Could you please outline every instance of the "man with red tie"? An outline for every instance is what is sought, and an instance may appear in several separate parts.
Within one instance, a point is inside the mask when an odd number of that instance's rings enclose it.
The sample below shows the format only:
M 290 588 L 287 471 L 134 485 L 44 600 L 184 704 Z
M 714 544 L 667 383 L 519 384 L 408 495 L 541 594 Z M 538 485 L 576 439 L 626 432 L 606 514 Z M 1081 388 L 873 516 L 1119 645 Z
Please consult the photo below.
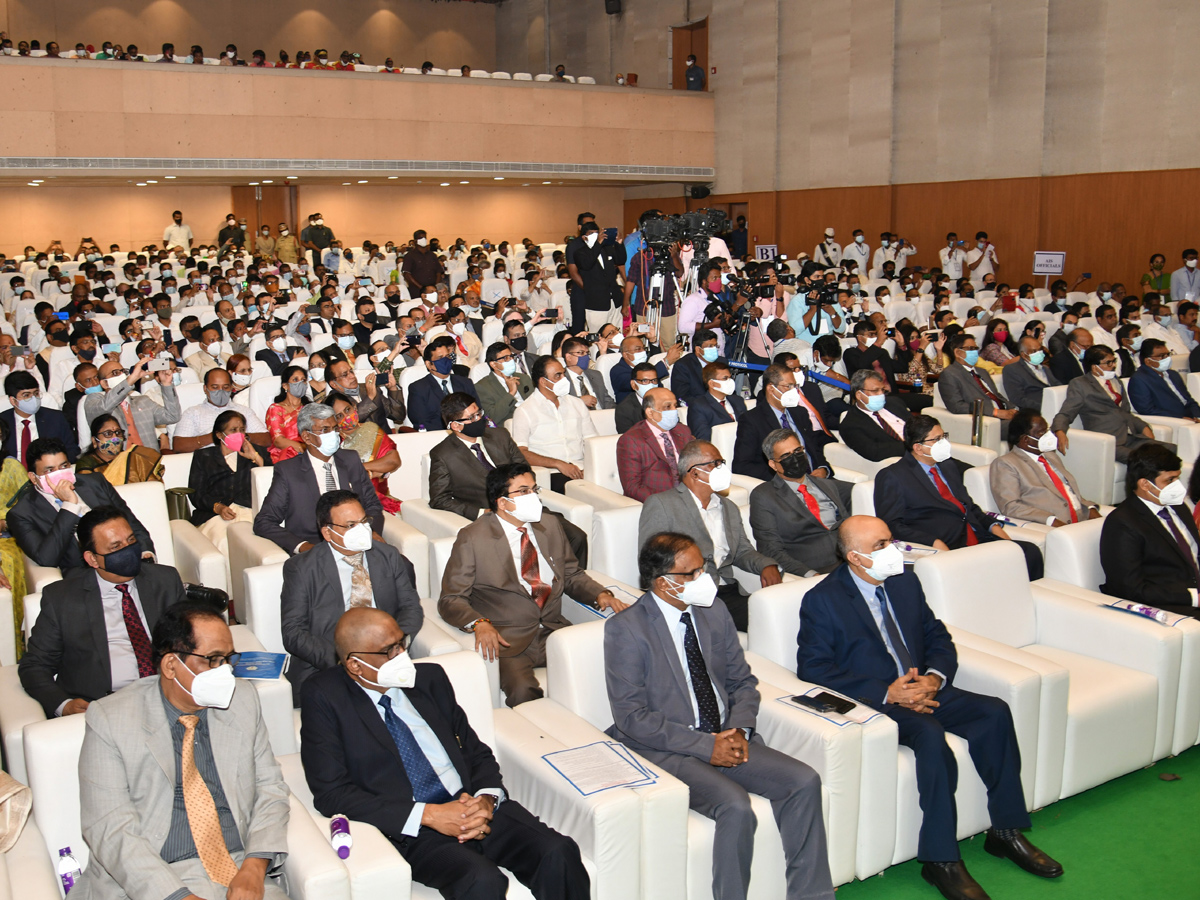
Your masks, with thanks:
M 1015 409 L 1007 408 L 1007 403 L 987 372 L 977 366 L 980 354 L 975 336 L 963 331 L 946 340 L 944 351 L 953 363 L 945 368 L 939 378 L 939 387 L 943 403 L 952 414 L 972 414 L 975 400 L 983 400 L 983 415 L 993 416 L 1001 420 L 1002 438 L 1007 438 L 1009 421 L 1015 413 Z
M 1012 540 L 1002 525 L 987 515 L 967 493 L 957 466 L 950 463 L 952 448 L 943 428 L 934 417 L 916 414 L 905 430 L 905 457 L 876 473 L 874 493 L 875 514 L 886 522 L 895 539 L 931 546 L 944 551 L 996 540 Z M 1030 581 L 1043 576 L 1043 561 L 1037 545 L 1017 540 L 1025 555 Z
M 989 468 L 990 487 L 1000 513 L 1011 518 L 1036 522 L 1055 527 L 1099 517 L 1098 505 L 1084 498 L 1075 479 L 1057 452 L 1057 440 L 1043 417 L 1034 409 L 1020 409 L 1010 422 L 1008 441 L 1011 451 L 995 460 Z
M 97 507 L 80 518 L 76 533 L 86 566 L 69 570 L 63 579 L 44 588 L 41 609 L 18 669 L 23 690 L 41 704 L 48 718 L 84 712 L 90 703 L 144 677 L 157 674 L 149 636 L 166 608 L 187 598 L 177 570 L 144 559 L 133 529 L 122 511 L 112 507 Z
M 624 495 L 643 503 L 651 495 L 669 489 L 679 482 L 678 465 L 679 451 L 693 439 L 690 429 L 680 422 L 676 397 L 669 389 L 655 388 L 646 392 L 643 402 L 644 420 L 633 426 L 618 439 L 616 450 L 617 465 Z

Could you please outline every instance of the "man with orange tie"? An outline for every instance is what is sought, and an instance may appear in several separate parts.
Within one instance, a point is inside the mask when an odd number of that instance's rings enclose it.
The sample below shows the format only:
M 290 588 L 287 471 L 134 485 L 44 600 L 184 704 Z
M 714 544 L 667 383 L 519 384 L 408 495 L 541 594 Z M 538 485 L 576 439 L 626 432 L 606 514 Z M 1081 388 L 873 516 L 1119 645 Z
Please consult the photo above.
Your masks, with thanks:
M 770 432 L 764 440 L 763 451 L 775 476 L 772 480 L 756 487 L 750 495 L 750 525 L 758 550 L 775 560 L 783 571 L 799 576 L 829 573 L 839 564 L 836 546 L 836 534 L 839 523 L 850 515 L 850 486 L 844 482 L 812 476 L 807 459 L 794 432 L 781 428 Z
M 951 445 L 940 423 L 930 415 L 915 415 L 905 430 L 905 457 L 875 474 L 874 503 L 876 515 L 885 521 L 895 539 L 931 546 L 939 550 L 949 550 L 997 540 L 1012 540 L 1002 525 L 983 511 L 967 493 L 958 467 L 951 463 Z M 1034 544 L 1016 540 L 1025 555 L 1030 581 L 1042 578 L 1044 566 L 1040 551 Z
M 1068 470 L 1057 452 L 1057 440 L 1043 417 L 1034 409 L 1020 409 L 1010 422 L 1008 440 L 1010 452 L 993 461 L 989 469 L 990 486 L 999 511 L 1010 518 L 1032 521 L 1056 527 L 1100 516 L 1097 504 L 1084 499 L 1075 478 Z
M 111 414 L 123 422 L 128 446 L 141 445 L 157 450 L 160 446 L 156 428 L 177 423 L 181 415 L 181 409 L 170 370 L 163 370 L 152 375 L 158 382 L 162 400 L 161 404 L 149 396 L 135 393 L 147 360 L 140 360 L 127 375 L 119 362 L 110 359 L 99 366 L 100 386 L 104 391 L 91 394 L 83 398 L 84 428 L 88 429 L 93 419 L 104 414 Z M 91 433 L 80 432 L 80 447 L 85 447 L 90 443 Z

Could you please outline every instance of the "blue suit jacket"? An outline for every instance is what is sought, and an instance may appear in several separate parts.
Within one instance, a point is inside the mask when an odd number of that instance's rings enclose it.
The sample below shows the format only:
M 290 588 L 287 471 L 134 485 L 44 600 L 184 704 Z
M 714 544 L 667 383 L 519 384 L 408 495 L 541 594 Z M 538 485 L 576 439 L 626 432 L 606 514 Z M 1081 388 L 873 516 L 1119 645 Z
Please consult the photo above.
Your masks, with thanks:
M 410 385 L 408 393 L 408 416 L 414 428 L 419 428 L 423 425 L 427 431 L 438 430 L 445 428 L 440 411 L 440 405 L 445 395 L 431 373 Z M 453 374 L 450 377 L 451 390 L 455 392 L 465 392 L 478 399 L 478 395 L 474 385 L 468 378 Z
M 731 420 L 723 408 L 707 390 L 702 394 L 692 398 L 688 404 L 688 427 L 695 439 L 707 441 L 711 440 L 712 427 L 741 419 L 746 412 L 745 402 L 737 393 L 730 395 L 727 399 L 735 414 L 735 418 Z
M 897 663 L 891 656 L 867 604 L 854 581 L 848 565 L 842 564 L 805 595 L 800 612 L 797 660 L 797 673 L 801 679 L 825 686 L 878 709 L 884 705 L 888 687 L 897 677 Z M 956 650 L 948 631 L 927 605 L 919 579 L 909 570 L 885 580 L 885 589 L 901 634 L 915 666 L 922 675 L 928 669 L 936 669 L 946 677 L 947 687 L 953 682 L 957 667 Z
M 928 544 L 940 539 L 954 550 L 966 545 L 966 522 L 970 523 L 981 543 L 1000 539 L 989 531 L 995 523 L 972 499 L 965 488 L 959 466 L 949 459 L 937 467 L 949 491 L 962 505 L 965 512 L 943 499 L 930 478 L 911 454 L 907 453 L 895 463 L 879 471 L 875 477 L 874 500 L 876 515 L 887 523 L 896 539 Z
M 57 438 L 65 444 L 69 462 L 74 463 L 79 452 L 78 439 L 74 437 L 64 415 L 58 410 L 42 408 L 34 416 L 39 438 Z M 8 428 L 8 437 L 5 443 L 6 455 L 19 458 L 19 437 L 15 412 L 11 407 L 0 412 L 0 417 Z M 17 459 L 24 466 L 27 460 Z
M 633 378 L 633 369 L 623 358 L 610 369 L 610 384 L 614 393 L 615 402 L 619 404 L 627 396 L 632 392 L 630 385 Z M 660 383 L 668 377 L 668 367 L 661 361 L 656 364 L 656 369 Z
M 1158 372 L 1143 363 L 1130 378 L 1128 390 L 1129 398 L 1134 410 L 1139 414 L 1175 417 L 1189 417 L 1200 418 L 1200 405 L 1191 396 L 1181 375 L 1173 370 L 1167 371 L 1166 376 L 1187 402 L 1182 402 Z
M 690 352 L 676 362 L 671 371 L 672 390 L 679 399 L 690 401 L 699 396 L 708 392 L 708 387 L 703 378 L 703 369 L 706 364 L 696 356 L 694 352 Z M 724 357 L 718 357 L 717 362 L 723 364 L 728 364 Z

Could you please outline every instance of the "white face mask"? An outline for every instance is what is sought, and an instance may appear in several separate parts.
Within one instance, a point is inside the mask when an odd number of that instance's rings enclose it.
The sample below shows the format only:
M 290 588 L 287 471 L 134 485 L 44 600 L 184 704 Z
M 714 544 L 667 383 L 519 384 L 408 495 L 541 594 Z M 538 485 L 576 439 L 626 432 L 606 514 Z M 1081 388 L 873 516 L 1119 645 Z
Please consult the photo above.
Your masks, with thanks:
M 341 447 L 341 436 L 338 432 L 334 431 L 319 435 L 319 444 L 316 449 L 323 455 L 327 457 L 333 456 Z
M 372 547 L 373 538 L 370 525 L 366 523 L 359 523 L 346 530 L 340 541 L 341 545 L 345 550 L 356 553 L 367 551 Z
M 688 606 L 711 607 L 716 597 L 717 587 L 711 576 L 706 572 L 692 581 L 679 584 L 680 593 L 674 598 Z
M 873 579 L 881 581 L 895 575 L 902 574 L 904 567 L 904 561 L 902 553 L 895 544 L 889 544 L 885 547 L 869 554 L 860 554 L 860 556 L 869 556 L 871 560 L 871 566 L 865 567 Z
M 277 352 L 283 352 L 286 347 L 286 342 L 285 338 L 277 338 L 271 341 L 272 348 Z
M 309 378 L 314 381 L 323 382 L 325 375 L 325 367 L 316 367 L 309 370 Z
M 540 498 L 534 492 L 513 498 L 508 498 L 514 505 L 513 509 L 506 512 L 523 523 L 533 523 L 541 520 L 543 509 Z
M 1112 381 L 1116 379 L 1119 373 L 1115 370 L 1110 371 L 1104 370 L 1099 370 L 1098 375 L 1099 378 L 1104 381 Z
M 454 334 L 458 336 L 462 336 L 465 332 L 465 323 L 461 322 L 458 322 L 451 325 L 451 330 Z
M 427 238 L 419 238 L 416 243 L 420 247 L 424 247 L 428 246 L 428 242 Z
M 354 657 L 358 662 L 377 672 L 376 684 L 380 687 L 389 689 L 394 688 L 411 688 L 415 686 L 416 674 L 415 665 L 406 651 L 402 651 L 378 668 L 371 665 L 358 657 Z
M 648 357 L 646 351 L 640 350 L 633 353 L 632 365 L 635 366 L 640 364 L 646 362 Z
M 570 393 L 570 384 L 567 378 L 563 377 L 559 381 L 552 383 L 552 392 L 558 397 L 564 397 Z
M 1186 496 L 1186 488 L 1182 481 L 1177 479 L 1158 491 L 1158 496 L 1157 503 L 1162 506 L 1176 506 L 1182 503 Z
M 202 707 L 225 709 L 229 707 L 236 685 L 236 681 L 232 667 L 227 664 L 214 668 L 195 673 L 184 663 L 182 658 L 176 653 L 176 660 L 194 675 L 191 691 L 183 687 L 176 678 L 176 682 L 192 699 L 198 705 Z
M 711 470 L 708 477 L 708 485 L 712 491 L 720 492 L 728 489 L 732 482 L 732 472 L 727 463 L 722 463 Z
M 735 390 L 735 381 L 730 377 L 729 379 L 716 380 L 710 381 L 710 385 L 718 390 L 722 394 L 726 396 L 732 395 Z
M 585 236 L 584 240 L 586 245 L 590 248 L 594 247 L 597 241 L 598 237 L 597 233 L 593 232 Z
M 1195 268 L 1197 265 L 1198 259 L 1188 259 L 1185 264 L 1189 268 Z
M 436 305 L 438 297 L 436 292 L 424 294 L 422 298 L 425 303 L 431 306 Z
M 940 463 L 949 459 L 952 455 L 952 449 L 950 441 L 945 436 L 934 443 L 930 448 L 929 452 L 935 463 Z
M 800 406 L 800 400 L 799 391 L 794 387 L 782 393 L 779 397 L 780 405 L 784 408 L 794 408 Z
M 251 374 L 238 373 L 234 372 L 231 376 L 233 383 L 241 387 L 247 387 L 251 382 Z
M 1044 453 L 1057 450 L 1057 438 L 1052 432 L 1048 431 L 1038 438 L 1037 445 L 1039 452 Z

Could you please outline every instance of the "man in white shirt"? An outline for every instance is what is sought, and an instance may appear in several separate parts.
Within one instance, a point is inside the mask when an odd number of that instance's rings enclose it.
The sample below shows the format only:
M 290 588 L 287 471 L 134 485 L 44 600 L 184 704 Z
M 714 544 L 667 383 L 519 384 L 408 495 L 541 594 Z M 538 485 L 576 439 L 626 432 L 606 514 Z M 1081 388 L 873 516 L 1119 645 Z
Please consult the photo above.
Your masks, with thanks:
M 881 236 L 881 244 L 874 254 L 870 278 L 877 279 L 884 277 L 884 263 L 893 262 L 897 271 L 905 266 L 907 258 L 916 253 L 917 249 L 906 240 L 885 231 Z
M 967 254 L 966 261 L 970 280 L 975 286 L 977 290 L 981 287 L 985 275 L 990 274 L 994 275 L 999 265 L 994 246 L 989 240 L 986 232 L 981 231 L 976 234 L 976 246 Z
M 163 246 L 168 249 L 179 247 L 190 250 L 193 240 L 193 234 L 190 226 L 183 223 L 182 211 L 176 210 L 172 214 L 173 222 L 165 228 L 163 236 Z
M 531 369 L 535 391 L 514 412 L 511 430 L 514 439 L 530 466 L 544 466 L 557 470 L 551 477 L 552 489 L 561 494 L 566 481 L 583 477 L 583 439 L 598 434 L 587 408 L 581 399 L 570 394 L 570 383 L 566 378 L 564 367 L 557 359 L 543 356 L 538 358 Z
M 961 242 L 957 239 L 957 233 L 951 232 L 946 235 L 947 245 L 939 251 L 940 264 L 943 271 L 951 280 L 956 281 L 962 277 L 966 253 Z
M 870 246 L 866 243 L 864 232 L 860 229 L 855 229 L 853 233 L 853 242 L 844 248 L 842 254 L 842 264 L 844 265 L 849 262 L 854 262 L 858 273 L 864 276 L 868 273 L 870 258 Z
M 1189 350 L 1181 333 L 1174 327 L 1172 314 L 1169 306 L 1163 304 L 1153 307 L 1153 322 L 1143 325 L 1142 330 L 1143 341 L 1150 339 L 1164 340 L 1172 355 L 1178 354 L 1183 355 L 1188 354 Z
M 232 392 L 232 379 L 224 368 L 215 368 L 205 374 L 203 389 L 206 397 L 204 402 L 184 410 L 175 431 L 172 447 L 176 453 L 191 452 L 212 443 L 212 427 L 217 417 L 226 410 L 232 410 L 241 414 L 246 420 L 247 440 L 257 445 L 266 446 L 270 440 L 266 425 L 258 415 L 247 407 L 231 402 Z
M 1096 312 L 1097 327 L 1090 329 L 1094 345 L 1103 345 L 1115 350 L 1120 347 L 1116 335 L 1119 319 L 1117 311 L 1113 306 L 1101 305 Z
M 824 232 L 825 240 L 816 245 L 812 258 L 815 262 L 826 267 L 835 267 L 841 264 L 842 256 L 842 247 L 834 240 L 835 232 L 832 227 L 827 227 Z
M 1197 319 L 1200 312 L 1200 305 L 1190 300 L 1186 300 L 1177 306 L 1175 329 L 1190 353 L 1197 346 L 1200 329 L 1197 325 Z
M 1172 272 L 1170 280 L 1170 293 L 1172 301 L 1200 301 L 1200 271 L 1197 267 L 1197 263 L 1200 258 L 1196 249 L 1189 248 L 1183 251 L 1184 266 Z

